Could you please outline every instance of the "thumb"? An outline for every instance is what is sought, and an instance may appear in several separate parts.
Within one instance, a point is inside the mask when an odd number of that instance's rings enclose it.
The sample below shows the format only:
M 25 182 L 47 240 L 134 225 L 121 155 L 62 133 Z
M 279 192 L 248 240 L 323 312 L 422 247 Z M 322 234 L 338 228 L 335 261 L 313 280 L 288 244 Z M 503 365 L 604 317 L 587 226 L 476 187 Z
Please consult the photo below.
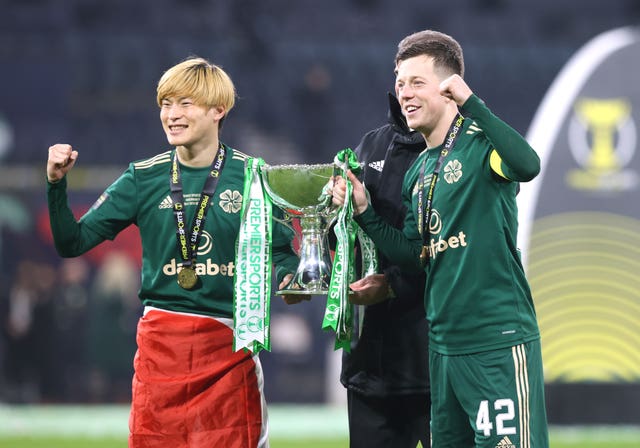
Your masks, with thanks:
M 356 195 L 361 196 L 365 195 L 365 188 L 362 182 L 358 179 L 356 175 L 350 171 L 348 172 L 349 178 L 349 179 L 352 183 L 353 187 L 353 191 Z
M 350 170 L 347 171 L 347 176 L 354 186 L 355 187 L 359 187 L 362 185 L 360 181 L 354 173 Z
M 361 288 L 366 285 L 366 277 L 361 279 L 360 279 L 350 283 L 349 287 L 355 290 L 363 289 Z
M 78 152 L 77 150 L 73 150 L 70 155 L 68 160 L 67 164 L 74 165 L 78 157 Z
M 72 169 L 74 166 L 77 160 L 78 156 L 78 151 L 72 151 L 67 160 L 64 164 L 62 168 L 62 169 L 65 173 Z

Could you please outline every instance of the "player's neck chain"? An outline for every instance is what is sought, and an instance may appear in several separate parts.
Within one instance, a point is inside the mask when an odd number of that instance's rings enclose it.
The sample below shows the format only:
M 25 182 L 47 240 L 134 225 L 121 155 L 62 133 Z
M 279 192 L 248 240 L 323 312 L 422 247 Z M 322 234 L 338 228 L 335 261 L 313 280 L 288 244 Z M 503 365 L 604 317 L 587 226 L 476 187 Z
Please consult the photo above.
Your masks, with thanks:
M 227 149 L 220 143 L 201 193 L 191 227 L 188 233 L 185 225 L 186 213 L 177 150 L 174 151 L 170 175 L 170 188 L 173 205 L 173 213 L 177 228 L 176 232 L 177 242 L 182 262 L 182 268 L 178 273 L 178 285 L 185 289 L 193 289 L 199 281 L 194 267 L 196 262 L 198 245 L 206 219 L 206 215 L 217 186 L 218 181 L 224 166 Z
M 435 187 L 440 170 L 445 158 L 453 149 L 463 123 L 464 118 L 459 112 L 452 122 L 446 135 L 444 144 L 435 165 L 428 188 L 425 196 L 425 175 L 426 163 L 429 158 L 428 154 L 423 161 L 418 182 L 418 224 L 419 230 L 422 236 L 422 248 L 420 256 L 420 262 L 424 268 L 429 262 L 429 257 L 428 242 L 430 234 L 429 225 L 431 219 L 433 198 Z

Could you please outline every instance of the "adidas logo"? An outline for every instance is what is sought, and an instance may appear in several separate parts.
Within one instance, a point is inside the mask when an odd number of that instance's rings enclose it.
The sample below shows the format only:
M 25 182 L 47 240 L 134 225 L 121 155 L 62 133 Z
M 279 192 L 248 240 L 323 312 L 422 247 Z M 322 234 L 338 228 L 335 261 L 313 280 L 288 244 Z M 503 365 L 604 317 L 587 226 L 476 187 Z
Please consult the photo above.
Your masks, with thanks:
M 170 197 L 171 196 L 166 196 L 159 205 L 158 208 L 161 209 L 166 209 L 173 208 L 173 203 Z
M 379 160 L 381 161 L 377 161 L 371 162 L 367 165 L 377 171 L 382 172 L 383 170 L 384 164 L 384 160 Z
M 516 445 L 513 444 L 507 436 L 505 436 L 496 446 L 495 448 L 517 448 Z

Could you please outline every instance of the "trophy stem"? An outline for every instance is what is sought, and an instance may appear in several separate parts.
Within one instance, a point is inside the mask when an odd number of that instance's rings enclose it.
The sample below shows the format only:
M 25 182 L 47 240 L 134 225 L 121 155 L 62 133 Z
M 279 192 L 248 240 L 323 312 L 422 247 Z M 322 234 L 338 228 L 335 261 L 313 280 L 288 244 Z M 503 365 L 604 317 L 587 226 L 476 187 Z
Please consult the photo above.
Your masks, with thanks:
M 300 261 L 296 272 L 291 282 L 283 289 L 276 293 L 280 295 L 285 294 L 327 295 L 331 276 L 331 260 L 329 254 L 326 233 L 323 229 L 324 219 L 314 210 L 305 209 L 300 219 L 301 233 L 301 241 L 299 253 Z

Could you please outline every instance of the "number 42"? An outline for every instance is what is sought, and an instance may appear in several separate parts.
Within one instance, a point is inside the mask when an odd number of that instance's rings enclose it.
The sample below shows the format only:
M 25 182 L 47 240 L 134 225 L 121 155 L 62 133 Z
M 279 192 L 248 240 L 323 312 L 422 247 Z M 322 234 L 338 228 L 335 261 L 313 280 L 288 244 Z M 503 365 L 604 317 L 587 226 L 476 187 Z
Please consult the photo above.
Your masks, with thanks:
M 513 400 L 509 399 L 499 399 L 494 402 L 494 408 L 497 412 L 506 409 L 495 416 L 496 430 L 497 435 L 509 435 L 516 434 L 516 428 L 514 427 L 505 426 L 505 422 L 508 422 L 514 419 L 515 413 Z M 489 410 L 489 400 L 484 400 L 480 402 L 478 410 L 476 421 L 477 430 L 483 431 L 485 436 L 490 436 L 493 426 Z

